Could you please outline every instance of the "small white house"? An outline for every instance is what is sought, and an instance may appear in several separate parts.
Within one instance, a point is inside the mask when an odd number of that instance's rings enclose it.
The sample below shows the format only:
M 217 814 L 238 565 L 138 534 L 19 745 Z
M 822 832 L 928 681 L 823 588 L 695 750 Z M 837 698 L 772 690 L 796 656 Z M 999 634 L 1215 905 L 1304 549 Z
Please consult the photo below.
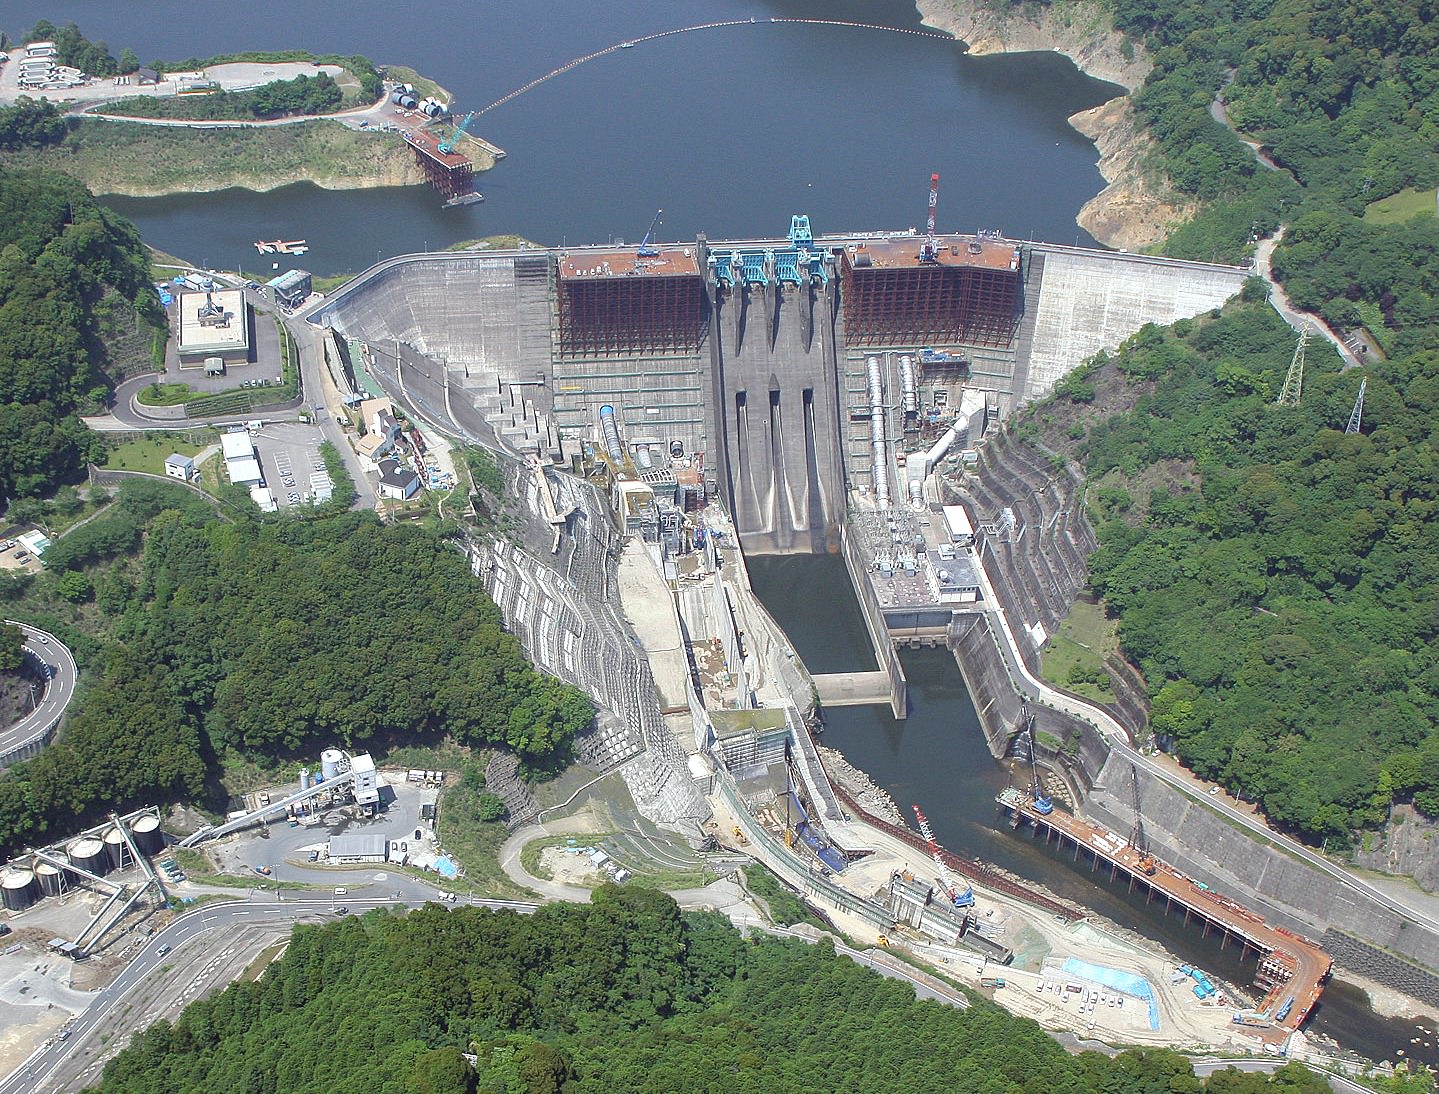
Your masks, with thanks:
M 170 477 L 187 482 L 192 480 L 195 476 L 196 466 L 193 458 L 179 454 L 172 454 L 165 459 L 164 466 L 165 474 Z
M 420 477 L 412 470 L 402 465 L 396 459 L 384 459 L 379 462 L 379 479 L 378 490 L 381 498 L 403 500 L 413 497 L 420 488 Z

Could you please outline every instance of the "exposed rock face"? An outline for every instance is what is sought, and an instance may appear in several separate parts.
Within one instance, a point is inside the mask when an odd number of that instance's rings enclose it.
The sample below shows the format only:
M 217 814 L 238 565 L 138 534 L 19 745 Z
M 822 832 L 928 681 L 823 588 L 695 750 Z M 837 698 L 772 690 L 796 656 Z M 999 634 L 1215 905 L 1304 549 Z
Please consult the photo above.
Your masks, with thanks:
M 1392 822 L 1385 828 L 1368 839 L 1369 850 L 1356 849 L 1353 860 L 1359 866 L 1391 874 L 1409 875 L 1424 890 L 1432 892 L 1439 888 L 1439 823 L 1419 814 L 1410 806 L 1394 806 Z
M 1076 219 L 1097 241 L 1121 250 L 1142 250 L 1164 239 L 1173 228 L 1193 218 L 1199 206 L 1195 201 L 1175 192 L 1164 175 L 1145 168 L 1145 161 L 1155 151 L 1155 140 L 1139 127 L 1129 96 L 1120 96 L 1098 107 L 1075 114 L 1068 120 L 1077 131 L 1094 140 L 1100 153 L 1099 168 L 1109 185 L 1084 205 Z
M 1083 72 L 1133 91 L 1141 85 L 1153 66 L 1148 56 L 1113 28 L 1108 14 L 1101 5 L 1084 0 L 1058 5 L 1011 5 L 1001 0 L 992 7 L 974 0 L 916 0 L 925 23 L 955 35 L 976 55 L 1005 52 L 1054 51 L 1069 57 Z M 1127 94 L 1069 118 L 1075 129 L 1096 142 L 1100 155 L 1099 168 L 1109 185 L 1085 205 L 1076 220 L 1102 244 L 1124 250 L 1141 250 L 1162 240 L 1170 230 L 1193 217 L 1198 205 L 1175 192 L 1163 176 L 1145 168 L 1145 159 L 1154 149 L 1154 141 L 1138 126 Z
M 972 0 L 917 0 L 917 6 L 926 24 L 948 32 L 966 43 L 971 53 L 978 55 L 1009 52 L 1055 51 L 1071 58 L 1082 71 L 1133 91 L 1141 85 L 1153 66 L 1141 48 L 1127 45 L 1124 36 L 1113 29 L 1109 15 L 1100 4 L 1087 1 L 1061 4 L 1020 6 L 999 1 L 993 7 Z

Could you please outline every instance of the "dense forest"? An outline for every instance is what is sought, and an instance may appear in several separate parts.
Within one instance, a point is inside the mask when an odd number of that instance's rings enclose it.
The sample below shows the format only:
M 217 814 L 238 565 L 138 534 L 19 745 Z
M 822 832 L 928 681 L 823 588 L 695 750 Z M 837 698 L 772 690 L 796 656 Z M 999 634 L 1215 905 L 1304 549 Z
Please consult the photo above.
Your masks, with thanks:
M 1285 409 L 1274 402 L 1294 351 L 1294 334 L 1265 303 L 1234 303 L 1219 317 L 1142 330 L 1110 361 L 1096 359 L 1062 386 L 1059 402 L 1093 399 L 1095 383 L 1106 383 L 1128 409 L 1086 408 L 1080 426 L 1051 444 L 1069 443 L 1087 468 L 1102 547 L 1091 559 L 1093 583 L 1118 621 L 1122 648 L 1143 671 L 1153 693 L 1152 727 L 1193 770 L 1259 802 L 1271 818 L 1315 838 L 1343 841 L 1351 829 L 1385 820 L 1391 800 L 1411 798 L 1425 812 L 1439 816 L 1439 614 L 1439 438 L 1439 357 L 1429 354 L 1370 367 L 1362 433 L 1343 433 L 1360 381 L 1359 371 L 1340 372 L 1332 349 L 1310 346 L 1302 407 Z M 1039 407 L 1024 428 L 1036 429 L 1053 411 Z M 1150 482 L 1148 493 L 1136 498 L 1127 484 Z
M 831 947 L 758 935 L 746 940 L 716 913 L 681 914 L 671 898 L 648 890 L 608 886 L 595 891 L 593 905 L 551 904 L 532 915 L 430 906 L 401 919 L 378 912 L 323 927 L 298 926 L 283 957 L 254 982 L 242 982 L 139 1034 L 104 1069 L 99 1089 L 110 1094 L 187 1094 L 225 1090 L 309 1094 L 362 1089 L 383 1094 L 574 1094 L 619 1092 L 765 1094 L 777 1091 L 966 1094 L 1183 1094 L 1187 1092 L 1323 1094 L 1328 1084 L 1296 1063 L 1270 1077 L 1227 1071 L 1202 1082 L 1184 1057 L 1162 1049 L 1070 1055 L 1031 1021 L 1013 1018 L 985 1001 L 962 1011 L 915 998 L 914 989 L 836 956 Z
M 205 800 L 226 750 L 253 757 L 307 756 L 332 743 L 368 747 L 439 741 L 446 734 L 464 744 L 500 746 L 513 750 L 530 770 L 549 771 L 568 763 L 570 741 L 594 714 L 584 693 L 534 671 L 460 553 L 434 532 L 419 527 L 385 527 L 371 514 L 338 513 L 305 520 L 263 520 L 247 503 L 233 520 L 219 517 L 204 498 L 160 483 L 126 484 L 115 507 L 58 542 L 47 553 L 48 581 L 81 574 L 105 623 L 106 640 L 90 651 L 101 670 L 80 697 L 61 741 L 0 777 L 0 849 L 11 849 L 60 824 L 68 832 L 82 816 L 149 801 Z M 144 544 L 139 567 L 105 566 Z
M 1116 25 L 1147 45 L 1156 67 L 1134 99 L 1139 115 L 1161 145 L 1161 166 L 1179 189 L 1205 202 L 1198 219 L 1174 232 L 1163 246 L 1172 255 L 1209 260 L 1243 261 L 1254 238 L 1289 223 L 1291 232 L 1276 254 L 1275 269 L 1299 302 L 1346 328 L 1368 323 L 1382 341 L 1439 345 L 1439 233 L 1432 200 L 1422 225 L 1383 225 L 1361 220 L 1369 203 L 1409 188 L 1432 189 L 1439 184 L 1439 29 L 1427 0 L 1333 0 L 1320 6 L 1298 0 L 1109 0 Z M 1270 168 L 1210 111 L 1219 96 L 1232 126 L 1260 145 L 1279 169 Z
M 148 286 L 148 258 L 134 227 L 99 204 L 79 183 L 58 174 L 13 172 L 0 168 L 0 502 L 50 493 L 62 483 L 79 479 L 98 442 L 77 415 L 103 409 L 108 389 L 104 367 L 108 359 L 103 331 L 118 312 L 132 312 L 128 324 L 159 324 L 158 304 Z
M 276 80 L 249 91 L 232 92 L 218 91 L 201 96 L 172 97 L 132 96 L 103 106 L 102 113 L 137 117 L 173 117 L 215 120 L 269 119 L 294 115 L 311 115 L 332 112 L 342 106 L 343 94 L 340 85 L 328 73 L 320 72 L 312 76 L 302 74 L 290 80 Z

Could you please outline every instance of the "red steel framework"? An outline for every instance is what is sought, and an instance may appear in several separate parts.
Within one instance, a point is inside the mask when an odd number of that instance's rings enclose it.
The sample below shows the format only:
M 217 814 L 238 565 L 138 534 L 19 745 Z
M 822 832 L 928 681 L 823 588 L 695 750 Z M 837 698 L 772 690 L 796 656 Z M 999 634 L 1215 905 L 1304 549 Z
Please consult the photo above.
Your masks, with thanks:
M 604 356 L 635 353 L 697 353 L 708 321 L 708 305 L 701 276 L 658 276 L 641 274 L 614 277 L 565 278 L 562 271 L 558 293 L 559 355 L 564 356 Z
M 841 264 L 845 342 L 849 346 L 965 344 L 987 346 L 1007 346 L 1013 338 L 1020 320 L 1022 277 L 1020 270 L 932 264 L 885 268 L 857 266 L 847 251 Z
M 457 153 L 439 151 L 440 137 L 425 130 L 415 130 L 404 134 L 406 141 L 412 149 L 427 180 L 436 190 L 448 198 L 468 193 L 472 190 L 474 166 L 468 158 Z

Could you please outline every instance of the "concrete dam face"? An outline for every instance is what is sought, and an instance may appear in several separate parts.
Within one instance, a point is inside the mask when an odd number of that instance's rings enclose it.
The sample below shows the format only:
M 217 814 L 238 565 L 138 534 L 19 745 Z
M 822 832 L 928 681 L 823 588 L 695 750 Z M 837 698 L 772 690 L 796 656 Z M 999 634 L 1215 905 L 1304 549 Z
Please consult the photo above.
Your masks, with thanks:
M 798 216 L 788 238 L 753 242 L 512 250 L 405 256 L 379 264 L 345 286 L 309 314 L 310 321 L 335 331 L 336 354 L 352 366 L 344 378 L 357 393 L 380 382 L 440 426 L 479 441 L 577 468 L 596 452 L 615 477 L 640 479 L 660 492 L 697 490 L 723 499 L 748 550 L 762 552 L 836 551 L 851 489 L 876 493 L 901 477 L 875 453 L 899 451 L 893 441 L 942 435 L 955 413 L 982 393 L 987 418 L 1046 394 L 1066 371 L 1152 322 L 1163 324 L 1217 307 L 1242 287 L 1246 270 L 1013 241 L 990 235 L 925 238 L 909 233 L 814 238 Z M 599 408 L 610 406 L 620 441 L 603 444 Z

